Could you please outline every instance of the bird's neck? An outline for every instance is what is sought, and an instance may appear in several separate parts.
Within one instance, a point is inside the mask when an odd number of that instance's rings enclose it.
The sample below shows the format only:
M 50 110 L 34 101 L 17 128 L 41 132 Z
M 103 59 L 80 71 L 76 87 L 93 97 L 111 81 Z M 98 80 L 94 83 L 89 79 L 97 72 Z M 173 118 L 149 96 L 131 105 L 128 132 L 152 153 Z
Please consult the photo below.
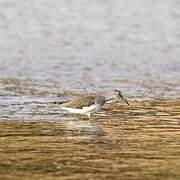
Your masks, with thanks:
M 105 97 L 105 102 L 107 102 L 114 99 L 115 98 L 111 98 L 113 97 L 108 94 L 106 94 Z

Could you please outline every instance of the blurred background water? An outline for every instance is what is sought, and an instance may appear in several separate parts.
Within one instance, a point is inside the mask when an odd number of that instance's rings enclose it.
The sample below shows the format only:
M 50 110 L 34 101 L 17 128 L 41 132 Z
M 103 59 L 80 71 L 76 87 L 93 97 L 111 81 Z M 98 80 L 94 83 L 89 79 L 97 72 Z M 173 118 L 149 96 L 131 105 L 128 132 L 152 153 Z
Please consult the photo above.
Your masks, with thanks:
M 178 0 L 158 1 L 154 1 L 139 0 L 135 2 L 114 0 L 110 1 L 106 0 L 79 0 L 75 1 L 71 0 L 54 0 L 50 1 L 46 0 L 17 1 L 5 0 L 0 0 L 0 36 L 1 40 L 0 45 L 0 89 L 2 93 L 9 91 L 13 93 L 31 94 L 31 92 L 38 92 L 47 91 L 48 93 L 60 91 L 83 91 L 87 92 L 105 91 L 116 88 L 121 89 L 129 95 L 157 96 L 163 97 L 176 96 L 180 89 L 180 27 L 180 15 L 179 10 L 180 4 Z
M 46 179 L 64 178 L 78 179 L 83 178 L 91 179 L 108 178 L 138 179 L 142 178 L 162 178 L 179 179 L 179 136 L 180 125 L 179 121 L 180 103 L 179 99 L 180 89 L 180 2 L 176 0 L 139 0 L 135 1 L 127 0 L 28 0 L 0 0 L 0 128 L 2 133 L 0 142 L 1 176 L 5 178 L 21 178 L 21 172 L 30 178 L 43 178 L 46 172 Z M 117 105 L 107 109 L 94 117 L 97 122 L 85 121 L 73 116 L 59 113 L 57 106 L 53 107 L 47 104 L 52 101 L 65 101 L 76 95 L 82 95 L 86 93 L 105 92 L 114 89 L 119 89 L 127 96 L 131 103 L 131 107 Z

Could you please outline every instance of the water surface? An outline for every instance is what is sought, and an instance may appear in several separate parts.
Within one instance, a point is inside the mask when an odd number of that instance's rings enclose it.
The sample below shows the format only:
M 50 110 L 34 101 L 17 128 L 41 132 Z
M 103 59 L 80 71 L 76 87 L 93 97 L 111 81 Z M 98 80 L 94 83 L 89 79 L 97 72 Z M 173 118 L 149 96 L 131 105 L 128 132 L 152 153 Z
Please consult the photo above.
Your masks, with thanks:
M 178 0 L 154 1 L 139 0 L 135 2 L 128 0 L 75 0 L 40 0 L 22 1 L 0 0 L 0 133 L 0 179 L 7 179 L 119 179 L 180 179 L 180 97 L 180 12 L 179 14 L 180 4 Z M 83 96 L 87 93 L 103 93 L 113 89 L 120 89 L 130 102 L 130 107 L 120 102 L 113 105 L 107 105 L 90 120 L 83 116 L 67 114 L 60 111 L 58 106 L 51 103 L 55 101 L 64 102 L 76 96 Z

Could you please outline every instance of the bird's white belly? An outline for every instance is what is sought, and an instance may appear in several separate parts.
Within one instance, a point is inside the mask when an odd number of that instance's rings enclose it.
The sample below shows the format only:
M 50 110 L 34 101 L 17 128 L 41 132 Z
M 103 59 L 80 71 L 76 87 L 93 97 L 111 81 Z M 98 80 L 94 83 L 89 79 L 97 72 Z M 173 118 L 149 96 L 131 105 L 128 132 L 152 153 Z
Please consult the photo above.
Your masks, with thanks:
M 67 110 L 68 112 L 80 114 L 87 114 L 92 113 L 97 111 L 102 107 L 99 105 L 92 105 L 88 107 L 84 107 L 81 109 L 74 108 L 62 107 L 62 110 Z

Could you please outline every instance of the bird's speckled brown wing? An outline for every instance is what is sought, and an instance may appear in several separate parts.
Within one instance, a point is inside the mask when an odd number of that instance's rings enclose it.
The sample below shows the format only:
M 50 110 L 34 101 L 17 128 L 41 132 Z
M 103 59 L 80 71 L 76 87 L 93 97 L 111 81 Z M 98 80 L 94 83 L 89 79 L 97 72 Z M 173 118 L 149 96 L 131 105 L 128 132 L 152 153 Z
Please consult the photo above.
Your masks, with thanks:
M 71 101 L 61 104 L 62 107 L 66 107 L 73 108 L 82 109 L 83 107 L 87 107 L 93 104 L 95 104 L 96 100 L 96 96 L 85 96 L 87 97 L 83 97 L 77 98 Z

